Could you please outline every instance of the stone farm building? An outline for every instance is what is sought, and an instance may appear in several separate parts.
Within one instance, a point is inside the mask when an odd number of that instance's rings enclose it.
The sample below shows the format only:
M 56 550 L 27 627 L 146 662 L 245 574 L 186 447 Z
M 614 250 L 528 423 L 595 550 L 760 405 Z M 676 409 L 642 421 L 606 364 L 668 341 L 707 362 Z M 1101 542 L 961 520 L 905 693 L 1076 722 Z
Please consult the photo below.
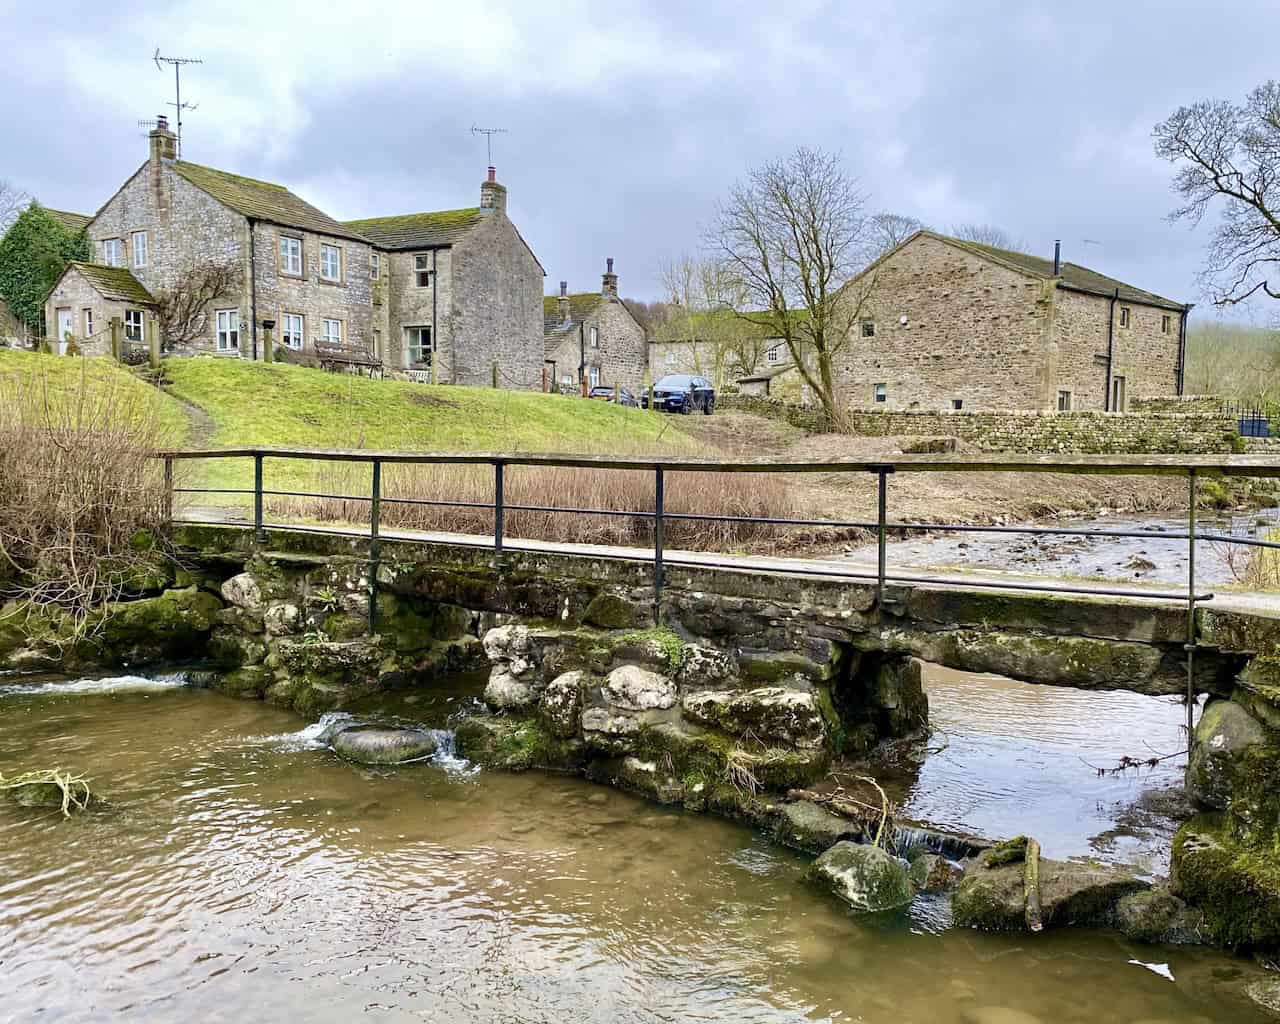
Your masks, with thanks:
M 546 371 L 550 389 L 576 394 L 585 381 L 587 387 L 619 385 L 628 388 L 638 396 L 645 379 L 648 352 L 645 331 L 618 295 L 618 279 L 613 270 L 613 258 L 608 258 L 600 292 L 568 294 L 567 282 L 560 282 L 560 294 L 543 299 L 543 324 Z
M 149 158 L 89 222 L 87 230 L 95 263 L 117 272 L 108 278 L 81 265 L 70 266 L 45 301 L 46 324 L 68 325 L 88 354 L 105 353 L 110 342 L 104 329 L 112 316 L 122 316 L 129 339 L 146 342 L 155 322 L 148 314 L 163 295 L 187 280 L 193 268 L 218 264 L 232 268 L 237 285 L 210 301 L 190 342 L 165 346 L 180 353 L 206 352 L 231 358 L 264 358 L 263 321 L 273 321 L 275 345 L 307 355 L 318 343 L 357 347 L 372 353 L 387 369 L 411 371 L 442 383 L 490 385 L 496 365 L 502 386 L 537 389 L 540 385 L 542 358 L 541 309 L 543 269 L 506 215 L 506 190 L 490 171 L 477 208 L 340 223 L 284 187 L 176 159 L 176 138 L 163 118 L 150 136 Z M 132 278 L 136 291 L 124 286 L 122 278 Z
M 1125 411 L 1130 398 L 1182 394 L 1187 306 L 1079 266 L 948 237 L 921 230 L 878 259 L 848 286 L 866 295 L 861 316 L 836 361 L 837 388 L 849 407 L 903 410 L 983 410 L 988 409 Z

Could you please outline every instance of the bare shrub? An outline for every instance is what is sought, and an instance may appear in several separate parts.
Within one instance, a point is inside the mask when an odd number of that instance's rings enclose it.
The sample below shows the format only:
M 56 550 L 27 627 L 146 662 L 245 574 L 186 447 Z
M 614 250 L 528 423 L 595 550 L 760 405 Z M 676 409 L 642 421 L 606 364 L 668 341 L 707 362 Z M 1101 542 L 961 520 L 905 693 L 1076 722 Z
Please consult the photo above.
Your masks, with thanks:
M 650 546 L 653 536 L 654 476 L 649 472 L 548 467 L 514 466 L 507 468 L 504 484 L 504 530 L 507 536 L 558 542 Z M 381 524 L 385 528 L 488 535 L 493 529 L 493 470 L 490 466 L 426 465 L 386 465 L 383 471 Z M 790 486 L 777 476 L 760 474 L 668 472 L 664 510 L 670 514 L 710 514 L 778 518 L 796 516 L 797 508 Z M 780 541 L 789 530 L 785 526 L 673 518 L 665 522 L 664 539 L 668 547 L 698 550 L 730 550 L 739 546 L 768 547 Z M 274 497 L 265 504 L 272 516 L 336 523 L 365 523 L 369 515 L 369 501 L 332 498 Z M 369 495 L 368 466 L 330 463 L 317 470 L 312 489 L 329 494 Z M 622 514 L 575 514 L 546 510 L 550 507 L 603 510 Z M 410 504 L 396 499 L 473 505 Z
M 1211 547 L 1224 563 L 1234 580 L 1252 591 L 1280 591 L 1280 550 L 1232 544 L 1224 542 L 1211 542 Z M 1262 539 L 1272 542 L 1280 542 L 1280 530 L 1269 530 Z
M 170 440 L 144 390 L 117 375 L 90 372 L 91 360 L 81 360 L 79 373 L 52 382 L 47 369 L 0 376 L 0 598 L 28 599 L 36 606 L 61 608 L 70 617 L 73 635 L 85 630 L 93 608 L 137 590 L 156 575 L 159 543 L 168 520 L 162 466 L 150 453 Z

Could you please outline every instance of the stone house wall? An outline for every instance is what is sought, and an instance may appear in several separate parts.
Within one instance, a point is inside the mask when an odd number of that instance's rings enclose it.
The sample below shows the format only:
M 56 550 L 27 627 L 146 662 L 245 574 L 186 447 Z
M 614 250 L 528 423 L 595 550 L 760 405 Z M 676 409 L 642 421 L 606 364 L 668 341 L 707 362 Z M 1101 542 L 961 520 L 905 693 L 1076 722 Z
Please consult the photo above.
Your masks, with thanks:
M 492 383 L 493 365 L 497 365 L 499 387 L 516 390 L 541 390 L 544 349 L 542 311 L 543 270 L 502 210 L 493 209 L 453 247 L 451 263 L 451 300 L 448 306 L 447 348 L 441 352 L 443 368 L 447 368 L 450 383 L 486 387 Z
M 449 379 L 448 373 L 453 364 L 452 358 L 453 344 L 450 313 L 453 299 L 453 254 L 449 246 L 408 252 L 381 252 L 384 303 L 384 362 L 396 369 L 409 368 L 406 330 L 411 327 L 431 327 L 439 380 L 443 382 Z M 424 253 L 434 258 L 435 272 L 430 287 L 417 287 L 415 273 L 415 257 Z
M 72 311 L 73 336 L 84 355 L 93 356 L 107 355 L 111 352 L 109 326 L 112 317 L 119 317 L 123 321 L 126 309 L 138 309 L 143 307 L 133 306 L 121 301 L 107 300 L 78 270 L 72 269 L 60 281 L 47 298 L 45 307 L 50 343 L 61 343 L 64 339 L 55 337 L 57 330 L 57 309 L 68 308 Z M 92 310 L 93 334 L 86 338 L 84 316 L 85 309 Z M 144 309 L 145 332 L 152 329 L 150 309 Z
M 580 362 L 585 358 L 585 373 L 589 380 L 591 368 L 599 370 L 599 383 L 603 386 L 617 385 L 628 388 L 638 397 L 645 386 L 647 370 L 648 345 L 644 331 L 620 299 L 604 296 L 602 300 L 582 323 L 563 333 L 545 355 L 551 390 L 558 388 L 567 374 L 575 379 L 571 387 L 576 388 Z M 592 327 L 597 329 L 598 346 L 593 348 L 590 343 Z

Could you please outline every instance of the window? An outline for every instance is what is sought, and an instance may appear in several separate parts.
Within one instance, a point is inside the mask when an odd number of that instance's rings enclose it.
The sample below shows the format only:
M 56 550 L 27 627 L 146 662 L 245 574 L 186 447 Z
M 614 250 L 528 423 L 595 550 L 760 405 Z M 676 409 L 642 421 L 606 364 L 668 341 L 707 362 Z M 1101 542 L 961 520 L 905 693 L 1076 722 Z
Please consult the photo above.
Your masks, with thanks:
M 239 337 L 240 325 L 238 309 L 215 310 L 216 342 L 216 349 L 220 352 L 239 352 Z
M 371 253 L 370 272 L 371 279 L 377 281 L 380 276 L 380 255 L 376 252 Z
M 875 403 L 883 403 L 887 402 L 887 385 L 884 383 L 878 383 L 873 385 L 873 397 Z
M 132 309 L 126 309 L 124 317 L 125 337 L 127 341 L 140 342 L 145 341 L 144 328 L 144 315 L 142 310 Z
M 1126 328 L 1130 326 L 1130 320 L 1131 312 L 1129 307 L 1121 307 L 1120 312 L 1120 326 Z
M 102 240 L 102 257 L 104 265 L 115 267 L 123 266 L 121 239 L 116 238 Z
M 1111 411 L 1116 412 L 1122 412 L 1126 411 L 1126 382 L 1124 376 L 1115 376 L 1112 380 L 1112 396 Z
M 343 324 L 341 320 L 326 318 L 322 320 L 321 335 L 322 342 L 333 345 L 338 345 L 342 344 Z
M 406 343 L 410 362 L 430 365 L 432 358 L 432 328 L 423 326 L 406 328 Z
M 414 255 L 414 270 L 415 282 L 417 287 L 428 287 L 431 285 L 430 254 L 423 253 Z
M 1164 335 L 1170 333 L 1171 325 L 1171 315 L 1162 315 L 1161 322 L 1161 331 Z
M 671 366 L 675 365 L 676 361 L 676 356 L 674 351 L 668 351 L 665 355 L 665 364 Z
M 300 277 L 303 273 L 302 248 L 302 240 L 296 237 L 286 236 L 281 236 L 279 242 L 280 272 L 286 275 Z
M 320 277 L 325 281 L 336 282 L 341 280 L 341 251 L 339 247 L 323 243 L 320 247 Z
M 963 399 L 951 399 L 951 408 L 954 410 L 962 410 L 963 406 Z
M 599 348 L 599 342 L 598 327 L 592 326 L 589 330 L 589 343 L 591 348 Z
M 591 387 L 599 387 L 601 375 L 599 367 L 591 367 L 589 370 L 589 383 Z
M 91 308 L 85 308 L 83 311 L 83 322 L 84 336 L 87 338 L 93 335 L 93 312 Z
M 1068 390 L 1059 390 L 1057 394 L 1057 411 L 1071 411 L 1072 407 L 1072 392 Z
M 766 361 L 771 364 L 777 363 L 780 359 L 781 351 L 779 347 L 775 347 L 769 349 L 766 353 Z
M 131 238 L 132 244 L 132 267 L 137 268 L 143 268 L 147 266 L 148 260 L 148 237 L 146 231 L 132 232 Z
M 304 318 L 301 314 L 285 313 L 281 319 L 281 341 L 288 349 L 301 350 L 304 346 Z
M 868 320 L 863 320 L 861 323 L 861 336 L 864 338 L 871 338 L 875 336 L 875 326 L 874 321 Z

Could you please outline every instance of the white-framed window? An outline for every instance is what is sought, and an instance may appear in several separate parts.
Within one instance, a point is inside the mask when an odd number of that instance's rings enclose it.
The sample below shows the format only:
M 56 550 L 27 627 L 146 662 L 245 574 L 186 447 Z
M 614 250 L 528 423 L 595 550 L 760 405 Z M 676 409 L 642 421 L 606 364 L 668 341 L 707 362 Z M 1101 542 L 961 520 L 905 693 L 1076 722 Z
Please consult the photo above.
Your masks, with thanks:
M 343 322 L 338 319 L 324 318 L 321 322 L 321 341 L 327 344 L 336 345 L 342 344 L 343 334 Z
M 115 267 L 123 266 L 122 241 L 118 238 L 112 238 L 101 241 L 102 253 L 102 260 L 105 265 Z
M 291 236 L 281 235 L 279 241 L 280 269 L 282 273 L 291 276 L 302 276 L 303 272 L 302 242 L 301 238 Z
M 570 391 L 574 389 L 575 383 L 573 375 L 568 373 L 566 373 L 561 375 L 560 382 L 562 390 Z
M 766 361 L 771 364 L 779 363 L 781 354 L 781 348 L 776 346 L 766 351 Z
M 340 281 L 342 276 L 341 265 L 341 250 L 338 246 L 327 244 L 320 244 L 320 275 L 323 280 L 334 282 Z
M 284 313 L 281 318 L 281 341 L 288 349 L 301 350 L 304 346 L 304 333 L 305 323 L 303 315 L 294 313 Z
M 875 323 L 871 320 L 861 320 L 861 336 L 864 338 L 871 338 L 875 336 Z
M 380 276 L 380 254 L 372 251 L 370 263 L 370 276 L 372 280 L 378 280 Z
M 873 385 L 873 399 L 875 403 L 883 403 L 887 402 L 887 384 L 883 383 L 877 383 Z
M 420 364 L 430 364 L 432 357 L 432 328 L 425 326 L 412 326 L 405 329 L 406 346 L 410 362 Z
M 589 330 L 589 343 L 591 348 L 599 348 L 599 338 L 598 327 L 592 326 Z
M 421 288 L 430 286 L 431 282 L 431 271 L 430 266 L 431 258 L 429 253 L 422 253 L 414 255 L 414 274 L 416 286 Z
M 215 310 L 216 350 L 222 352 L 239 352 L 240 317 L 238 309 Z
M 146 231 L 136 231 L 131 234 L 132 268 L 145 268 L 148 263 L 148 236 Z
M 1057 393 L 1057 411 L 1071 411 L 1073 402 L 1073 393 L 1069 390 L 1059 390 Z
M 84 336 L 87 338 L 93 335 L 93 310 L 90 308 L 84 308 L 82 312 Z
M 588 374 L 590 387 L 594 388 L 599 386 L 601 377 L 600 369 L 597 367 L 591 367 Z
M 1130 326 L 1131 316 L 1131 311 L 1129 307 L 1121 307 L 1120 312 L 1120 326 L 1126 328 Z
M 129 341 L 138 342 L 145 342 L 144 314 L 142 310 L 136 309 L 126 309 L 124 316 L 125 339 Z

